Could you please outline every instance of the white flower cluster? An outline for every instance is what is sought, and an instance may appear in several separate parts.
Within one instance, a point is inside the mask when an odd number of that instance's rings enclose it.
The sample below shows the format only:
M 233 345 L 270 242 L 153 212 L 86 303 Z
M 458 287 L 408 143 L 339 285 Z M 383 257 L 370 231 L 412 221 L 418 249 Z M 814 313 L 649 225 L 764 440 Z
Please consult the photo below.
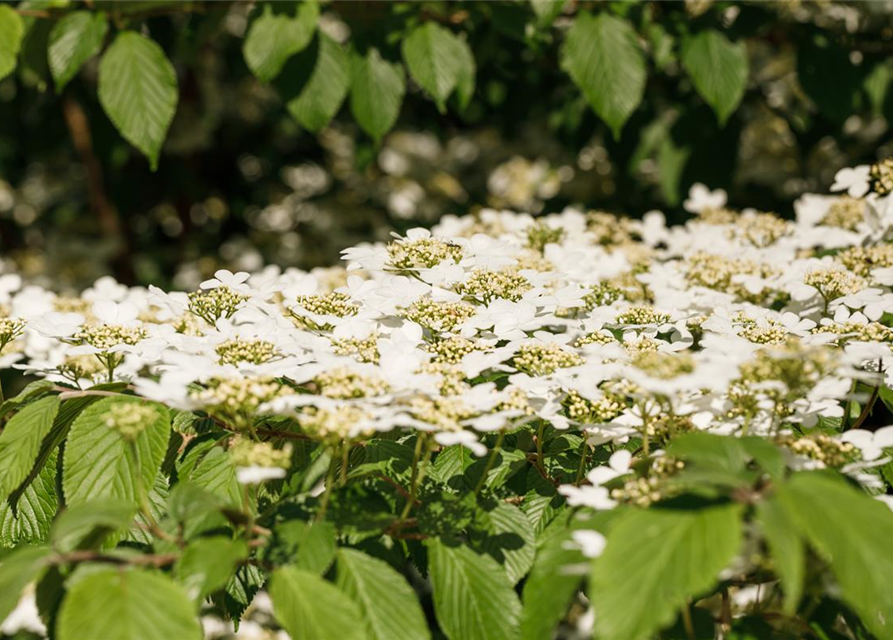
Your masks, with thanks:
M 408 428 L 426 432 L 441 446 L 460 444 L 483 456 L 482 434 L 511 430 L 527 424 L 584 432 L 588 446 L 639 440 L 649 471 L 610 491 L 601 484 L 628 472 L 628 456 L 597 468 L 589 486 L 564 488 L 572 503 L 607 508 L 620 501 L 643 504 L 658 498 L 679 464 L 659 455 L 673 435 L 693 430 L 762 435 L 788 448 L 792 464 L 836 467 L 858 473 L 879 456 L 861 452 L 879 446 L 865 431 L 817 436 L 811 429 L 824 421 L 839 424 L 857 383 L 893 385 L 893 245 L 893 201 L 879 172 L 861 168 L 841 172 L 836 186 L 846 195 L 804 195 L 795 205 L 795 221 L 771 213 L 727 208 L 726 195 L 696 184 L 685 206 L 696 216 L 684 226 L 667 227 L 662 213 L 650 212 L 640 221 L 573 209 L 541 217 L 491 210 L 460 218 L 447 217 L 431 231 L 415 229 L 389 243 L 361 245 L 343 251 L 347 267 L 308 272 L 270 268 L 253 275 L 220 271 L 193 293 L 126 287 L 105 277 L 75 299 L 23 284 L 14 274 L 0 278 L 3 337 L 0 367 L 14 366 L 78 388 L 110 380 L 127 381 L 140 396 L 183 410 L 201 410 L 236 433 L 255 429 L 261 417 L 286 416 L 307 437 L 324 442 L 353 443 L 383 431 Z

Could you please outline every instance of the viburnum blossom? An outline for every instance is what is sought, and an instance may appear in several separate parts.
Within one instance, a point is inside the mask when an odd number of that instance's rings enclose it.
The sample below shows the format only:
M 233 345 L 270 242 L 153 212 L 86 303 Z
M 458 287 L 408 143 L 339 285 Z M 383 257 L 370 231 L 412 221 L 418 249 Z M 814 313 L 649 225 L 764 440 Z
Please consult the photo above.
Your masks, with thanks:
M 13 366 L 46 379 L 63 396 L 128 393 L 152 402 L 116 405 L 106 413 L 105 425 L 135 447 L 161 410 L 202 422 L 181 431 L 183 446 L 216 428 L 218 454 L 226 456 L 247 502 L 282 484 L 314 491 L 318 521 L 325 515 L 332 487 L 386 469 L 381 446 L 414 449 L 403 512 L 393 527 L 407 527 L 426 474 L 443 474 L 453 465 L 479 469 L 475 496 L 490 482 L 495 465 L 532 465 L 527 487 L 542 480 L 558 501 L 590 512 L 641 508 L 680 497 L 693 477 L 726 479 L 724 475 L 691 476 L 682 436 L 710 434 L 771 445 L 783 470 L 833 469 L 870 490 L 883 486 L 878 474 L 893 443 L 893 427 L 865 426 L 882 388 L 893 377 L 893 251 L 881 239 L 893 231 L 891 196 L 869 191 L 867 169 L 838 173 L 838 196 L 803 196 L 793 222 L 771 212 L 731 210 L 725 193 L 695 184 L 685 207 L 697 217 L 671 228 L 657 211 L 640 221 L 572 208 L 540 217 L 487 210 L 378 243 L 345 249 L 346 267 L 307 272 L 271 268 L 254 275 L 219 270 L 194 293 L 128 288 L 105 278 L 75 299 L 26 285 L 17 276 L 0 277 L 0 366 Z M 326 478 L 295 480 L 289 476 L 306 440 L 314 444 Z M 583 524 L 575 528 L 567 543 L 593 558 L 605 551 L 605 536 Z

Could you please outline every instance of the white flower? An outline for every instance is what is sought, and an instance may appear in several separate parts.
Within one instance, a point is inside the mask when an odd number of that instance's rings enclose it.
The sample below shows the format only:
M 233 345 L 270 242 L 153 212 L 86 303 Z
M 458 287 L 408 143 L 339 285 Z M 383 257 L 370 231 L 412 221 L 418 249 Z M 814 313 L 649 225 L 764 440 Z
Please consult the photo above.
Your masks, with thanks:
M 605 536 L 598 532 L 593 530 L 579 530 L 572 533 L 573 540 L 586 558 L 598 558 L 603 552 L 607 543 Z
M 881 428 L 874 432 L 860 429 L 853 429 L 846 431 L 840 436 L 840 440 L 844 442 L 848 442 L 859 448 L 862 454 L 862 458 L 867 461 L 872 461 L 878 459 L 882 455 L 885 448 L 893 447 L 893 426 L 889 426 Z
M 249 485 L 254 484 L 260 484 L 267 481 L 285 477 L 286 473 L 285 469 L 278 467 L 249 466 L 247 467 L 237 467 L 236 470 L 237 481 L 241 484 Z
M 852 168 L 846 168 L 842 169 L 836 173 L 834 182 L 831 187 L 831 191 L 847 191 L 848 195 L 855 198 L 863 197 L 869 191 L 870 166 L 866 165 L 862 165 Z
M 204 290 L 210 290 L 225 286 L 236 291 L 241 293 L 250 291 L 250 289 L 245 283 L 249 280 L 250 274 L 246 272 L 238 272 L 234 274 L 230 270 L 222 269 L 215 272 L 214 278 L 204 281 L 200 284 L 200 288 Z
M 720 189 L 711 191 L 707 186 L 701 183 L 694 183 L 690 189 L 688 198 L 684 201 L 683 206 L 686 210 L 692 213 L 698 213 L 709 208 L 717 209 L 725 206 L 727 202 L 727 193 Z

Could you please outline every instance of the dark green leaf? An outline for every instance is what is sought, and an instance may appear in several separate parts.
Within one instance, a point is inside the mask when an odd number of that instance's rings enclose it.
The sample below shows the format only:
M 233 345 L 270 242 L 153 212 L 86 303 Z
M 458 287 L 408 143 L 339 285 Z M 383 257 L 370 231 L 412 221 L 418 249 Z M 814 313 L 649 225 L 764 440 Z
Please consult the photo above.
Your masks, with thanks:
M 261 13 L 252 22 L 248 30 L 243 47 L 244 58 L 248 66 L 258 79 L 265 82 L 270 82 L 278 75 L 290 57 L 307 47 L 314 34 L 319 13 L 319 6 L 315 1 L 311 0 L 306 2 L 264 3 L 260 8 Z
M 14 546 L 21 543 L 35 543 L 45 541 L 47 537 L 58 506 L 58 501 L 55 492 L 56 468 L 56 460 L 53 456 L 42 469 L 34 482 L 29 484 L 15 505 L 15 510 L 7 501 L 0 505 L 0 546 Z
M 349 57 L 342 46 L 320 31 L 313 44 L 290 60 L 277 83 L 286 102 L 290 114 L 305 128 L 313 132 L 317 132 L 324 128 L 338 111 L 347 94 L 350 84 L 350 68 Z
M 98 547 L 107 536 L 129 526 L 133 520 L 134 508 L 129 504 L 115 500 L 94 501 L 69 508 L 62 512 L 53 525 L 52 534 L 54 545 L 58 550 L 65 552 L 77 549 Z
M 432 97 L 442 112 L 444 109 L 446 100 L 458 83 L 463 60 L 455 55 L 456 46 L 454 42 L 457 38 L 454 34 L 432 21 L 424 23 L 412 30 L 402 43 L 402 55 L 410 74 L 414 81 Z
M 88 11 L 75 11 L 66 15 L 55 24 L 50 33 L 48 53 L 49 66 L 55 82 L 57 92 L 61 92 L 65 85 L 73 78 L 88 59 L 99 52 L 108 29 L 108 24 L 104 12 L 92 13 Z
M 785 596 L 784 611 L 791 616 L 796 610 L 803 592 L 805 572 L 805 546 L 790 517 L 776 500 L 764 500 L 757 505 L 756 517 L 768 545 L 776 574 L 780 577 Z
M 11 553 L 0 560 L 0 620 L 4 620 L 16 606 L 22 592 L 28 584 L 38 579 L 42 571 L 47 565 L 46 561 L 51 552 L 49 548 L 25 547 Z
M 351 58 L 351 111 L 359 124 L 377 143 L 393 127 L 399 114 L 405 91 L 405 80 L 402 66 L 384 60 L 377 49 L 371 48 L 363 55 L 355 52 Z
M 60 401 L 58 396 L 50 396 L 26 406 L 9 420 L 0 434 L 0 499 L 4 500 L 27 479 L 39 455 L 42 440 L 51 430 L 55 416 L 59 410 Z
M 199 601 L 214 592 L 224 587 L 235 571 L 240 561 L 247 557 L 248 549 L 244 541 L 232 539 L 220 536 L 195 539 L 188 545 L 174 567 L 174 573 L 178 580 L 193 597 Z
M 176 73 L 161 47 L 152 40 L 133 31 L 122 31 L 104 54 L 99 67 L 98 94 L 104 110 L 122 136 L 148 158 L 153 172 L 157 167 L 159 153 L 177 108 L 178 92 Z
M 524 513 L 516 506 L 506 503 L 497 503 L 487 510 L 480 510 L 475 526 L 479 533 L 472 537 L 473 543 L 478 550 L 491 556 L 504 568 L 510 582 L 514 585 L 527 574 L 534 562 L 536 540 L 534 534 L 534 529 Z
M 0 80 L 8 75 L 15 69 L 17 57 L 22 43 L 25 29 L 21 18 L 12 7 L 4 4 L 0 6 Z
M 746 46 L 741 42 L 732 43 L 719 31 L 708 29 L 697 33 L 683 41 L 681 60 L 683 66 L 691 78 L 699 94 L 713 109 L 721 125 L 724 125 L 730 115 L 737 107 L 744 93 L 748 75 L 748 62 Z
M 594 16 L 581 10 L 567 35 L 562 52 L 562 65 L 586 97 L 598 116 L 607 123 L 616 139 L 625 123 L 641 102 L 646 82 L 646 69 L 645 60 L 634 29 L 627 21 L 606 12 Z

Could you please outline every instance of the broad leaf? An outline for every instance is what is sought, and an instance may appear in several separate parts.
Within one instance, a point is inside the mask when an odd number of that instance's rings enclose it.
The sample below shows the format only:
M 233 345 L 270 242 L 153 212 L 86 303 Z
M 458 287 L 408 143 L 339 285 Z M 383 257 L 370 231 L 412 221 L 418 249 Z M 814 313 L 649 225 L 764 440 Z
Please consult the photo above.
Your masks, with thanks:
M 60 402 L 58 395 L 54 395 L 39 400 L 26 406 L 9 420 L 0 434 L 0 499 L 5 500 L 29 475 L 39 455 L 42 440 L 50 431 L 59 408 Z
M 560 15 L 568 1 L 566 0 L 530 0 L 531 7 L 537 19 L 537 24 L 541 27 L 549 27 L 555 19 Z
M 523 606 L 521 622 L 521 640 L 551 640 L 558 624 L 565 616 L 575 594 L 583 581 L 584 573 L 579 568 L 588 569 L 588 564 L 581 551 L 572 544 L 571 530 L 566 518 L 558 518 L 546 528 L 538 544 L 535 563 L 525 584 L 522 595 Z
M 98 95 L 104 110 L 122 136 L 148 157 L 153 172 L 157 167 L 158 157 L 167 132 L 173 119 L 178 101 L 178 91 L 175 70 L 159 45 L 150 39 L 132 31 L 122 31 L 103 55 L 99 68 Z
M 604 554 L 594 562 L 590 591 L 596 614 L 596 631 L 600 636 L 614 640 L 644 640 L 653 636 L 656 631 L 671 624 L 688 598 L 703 594 L 715 585 L 720 571 L 726 567 L 742 546 L 741 505 L 730 504 L 695 510 L 652 509 L 631 511 L 616 522 L 610 531 Z
M 0 560 L 0 620 L 5 620 L 9 614 L 16 606 L 22 592 L 28 584 L 38 579 L 42 571 L 47 565 L 46 561 L 51 552 L 48 548 L 25 547 L 11 553 Z
M 247 557 L 249 551 L 243 541 L 220 536 L 195 539 L 186 547 L 174 568 L 175 574 L 178 580 L 194 598 L 200 601 L 210 594 L 224 587 L 234 573 L 240 561 Z
M 402 66 L 383 59 L 377 49 L 371 48 L 363 55 L 355 52 L 351 58 L 351 88 L 350 101 L 352 113 L 362 129 L 378 142 L 394 125 L 399 114 L 405 91 L 405 80 Z
M 181 640 L 200 640 L 203 636 L 197 613 L 184 589 L 165 575 L 141 570 L 107 569 L 82 578 L 73 585 L 63 600 L 58 619 L 57 636 L 59 640 L 107 639 L 112 640 L 155 640 L 162 638 Z
M 72 505 L 99 498 L 113 498 L 138 503 L 152 488 L 163 458 L 170 433 L 170 417 L 167 408 L 159 404 L 152 403 L 156 417 L 153 423 L 146 426 L 133 442 L 127 440 L 116 430 L 107 425 L 109 411 L 113 405 L 120 403 L 144 403 L 137 398 L 111 397 L 99 401 L 84 410 L 73 422 L 64 453 L 62 484 L 67 504 Z
M 0 6 L 0 80 L 8 75 L 15 69 L 17 57 L 22 44 L 25 29 L 22 19 L 12 7 L 5 4 Z
M 450 640 L 513 640 L 518 637 L 521 608 L 520 602 L 504 571 L 497 562 L 487 555 L 479 555 L 466 546 L 449 546 L 436 539 L 428 544 L 430 576 L 433 588 L 434 610 L 441 628 Z
M 87 11 L 76 11 L 66 15 L 55 24 L 50 32 L 48 54 L 49 67 L 54 78 L 57 92 L 61 92 L 64 87 L 78 72 L 83 64 L 91 57 L 99 52 L 108 29 L 107 19 L 103 12 L 95 13 Z
M 594 16 L 581 10 L 567 35 L 562 51 L 562 65 L 582 92 L 599 117 L 607 123 L 616 139 L 625 123 L 641 102 L 647 77 L 645 59 L 634 29 L 625 19 L 613 16 L 606 12 Z
M 55 491 L 56 469 L 56 460 L 55 456 L 49 460 L 33 483 L 29 484 L 16 503 L 15 508 L 10 505 L 11 500 L 0 503 L 0 546 L 14 546 L 21 543 L 35 543 L 45 541 L 47 537 L 58 506 L 58 501 Z
M 300 125 L 312 132 L 318 132 L 328 124 L 342 105 L 350 86 L 350 66 L 349 57 L 341 45 L 320 31 L 313 44 L 290 61 L 277 82 L 280 91 L 286 101 L 287 109 Z
M 451 32 L 431 20 L 413 29 L 402 43 L 402 55 L 412 79 L 432 97 L 442 112 L 445 108 L 445 102 L 458 83 L 463 60 L 455 55 L 457 37 Z
M 798 473 L 778 490 L 777 496 L 780 503 L 799 528 L 801 535 L 807 539 L 822 558 L 826 560 L 839 584 L 844 601 L 858 613 L 871 631 L 879 637 L 890 637 L 893 632 L 893 550 L 890 545 L 893 535 L 893 515 L 887 506 L 871 498 L 839 478 L 823 472 Z
M 748 60 L 746 47 L 743 42 L 732 43 L 719 31 L 708 29 L 697 33 L 683 42 L 681 62 L 683 66 L 691 78 L 699 94 L 713 109 L 721 125 L 725 124 L 729 116 L 737 107 L 744 93 L 748 75 Z
M 395 571 L 388 563 L 353 549 L 343 548 L 337 552 L 337 584 L 360 608 L 368 624 L 367 629 L 369 640 L 428 640 L 431 636 L 424 614 L 418 602 L 416 594 L 404 577 Z
M 63 552 L 81 549 L 98 547 L 111 534 L 127 527 L 133 522 L 134 508 L 130 504 L 115 500 L 95 500 L 88 503 L 74 506 L 62 511 L 54 523 L 51 533 L 54 547 Z
M 483 535 L 473 537 L 473 544 L 478 550 L 491 556 L 503 567 L 511 584 L 516 584 L 527 574 L 534 562 L 536 540 L 533 526 L 524 513 L 517 506 L 506 503 L 498 503 L 495 507 L 485 511 L 480 511 L 475 526 Z
M 780 577 L 785 596 L 784 609 L 787 614 L 792 615 L 796 612 L 803 590 L 806 564 L 805 546 L 790 517 L 775 499 L 763 501 L 757 505 L 756 517 L 769 548 L 776 574 Z
M 264 3 L 261 7 L 261 14 L 253 20 L 248 30 L 243 47 L 243 52 L 246 63 L 257 78 L 264 82 L 269 82 L 276 78 L 290 57 L 306 48 L 309 44 L 314 34 L 319 13 L 319 5 L 313 0 L 304 2 Z
M 295 519 L 291 519 L 276 525 L 274 529 L 274 536 L 267 559 L 275 564 L 289 563 L 300 569 L 306 570 L 321 576 L 328 570 L 335 558 L 336 550 L 336 532 L 332 523 L 326 522 L 311 523 Z
M 313 573 L 290 567 L 277 570 L 273 575 L 269 589 L 276 617 L 292 638 L 310 639 L 367 640 L 365 621 L 358 605 L 334 585 Z

